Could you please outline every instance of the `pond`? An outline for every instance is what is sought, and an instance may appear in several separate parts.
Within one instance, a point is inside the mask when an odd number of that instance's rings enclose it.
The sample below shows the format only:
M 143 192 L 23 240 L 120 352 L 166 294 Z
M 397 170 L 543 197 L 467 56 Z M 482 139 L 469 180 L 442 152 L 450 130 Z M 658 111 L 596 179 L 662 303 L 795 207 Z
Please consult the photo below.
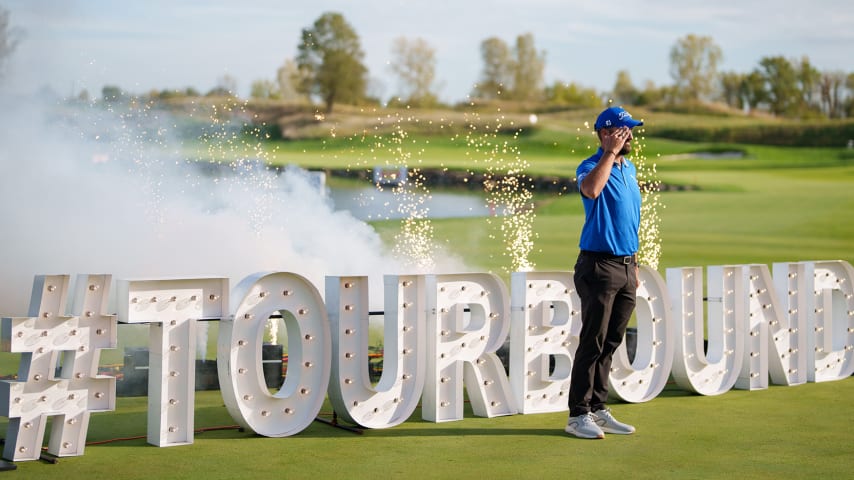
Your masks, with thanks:
M 415 205 L 401 205 L 404 201 L 400 195 L 396 195 L 388 188 L 381 190 L 369 185 L 369 187 L 329 187 L 329 195 L 336 210 L 347 210 L 356 218 L 367 221 L 376 220 L 395 220 L 409 217 L 407 207 L 411 208 Z M 483 197 L 472 193 L 433 192 L 417 205 L 418 209 L 425 211 L 428 218 L 456 218 L 488 216 L 492 214 Z
M 348 211 L 354 218 L 364 221 L 387 220 L 397 220 L 410 217 L 413 211 L 432 219 L 478 217 L 496 214 L 488 206 L 483 195 L 471 192 L 439 191 L 434 190 L 423 196 L 416 193 L 399 194 L 390 186 L 380 188 L 371 183 L 327 182 L 326 174 L 319 171 L 307 171 L 291 165 L 282 169 L 270 169 L 261 159 L 243 159 L 231 164 L 195 163 L 191 167 L 203 177 L 220 183 L 229 179 L 249 191 L 290 192 L 299 191 L 302 199 L 306 201 L 331 201 L 334 211 Z M 309 200 L 316 195 L 317 199 Z

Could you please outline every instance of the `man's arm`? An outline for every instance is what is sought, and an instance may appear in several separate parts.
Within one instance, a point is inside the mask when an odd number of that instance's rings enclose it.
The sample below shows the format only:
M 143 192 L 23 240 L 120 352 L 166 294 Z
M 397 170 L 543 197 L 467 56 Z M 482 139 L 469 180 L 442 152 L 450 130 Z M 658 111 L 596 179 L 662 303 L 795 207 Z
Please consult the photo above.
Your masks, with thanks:
M 619 153 L 629 136 L 629 130 L 626 126 L 609 133 L 603 133 L 601 137 L 601 146 L 604 151 L 597 164 L 582 181 L 579 187 L 582 194 L 587 197 L 592 199 L 596 199 L 604 188 L 610 175 L 614 162 L 618 160 Z

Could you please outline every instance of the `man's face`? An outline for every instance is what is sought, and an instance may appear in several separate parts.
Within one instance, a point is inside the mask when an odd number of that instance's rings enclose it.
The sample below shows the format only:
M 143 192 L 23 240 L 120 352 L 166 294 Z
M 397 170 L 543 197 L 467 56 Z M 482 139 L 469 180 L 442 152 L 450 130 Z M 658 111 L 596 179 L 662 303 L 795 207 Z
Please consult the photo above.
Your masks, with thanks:
M 626 155 L 631 152 L 632 148 L 632 143 L 633 138 L 631 129 L 626 127 L 608 127 L 600 129 L 600 134 L 603 136 L 612 136 L 621 129 L 628 132 L 625 142 L 621 148 L 620 155 Z

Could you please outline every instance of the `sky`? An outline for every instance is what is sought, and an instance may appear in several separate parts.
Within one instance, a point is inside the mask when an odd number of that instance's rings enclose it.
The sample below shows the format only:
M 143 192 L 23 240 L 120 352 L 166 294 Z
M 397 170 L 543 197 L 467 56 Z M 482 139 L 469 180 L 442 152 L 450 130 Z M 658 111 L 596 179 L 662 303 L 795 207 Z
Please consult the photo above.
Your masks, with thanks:
M 64 97 L 85 88 L 96 97 L 104 85 L 115 85 L 130 93 L 191 87 L 205 93 L 227 74 L 237 80 L 238 94 L 247 97 L 253 80 L 274 80 L 278 68 L 296 55 L 301 29 L 310 27 L 324 12 L 340 12 L 359 35 L 372 81 L 372 93 L 388 99 L 400 91 L 388 65 L 394 38 L 424 38 L 436 51 L 437 92 L 444 101 L 464 101 L 481 74 L 480 42 L 490 37 L 499 37 L 512 46 L 517 36 L 532 32 L 536 47 L 546 55 L 545 82 L 573 82 L 605 92 L 613 86 L 618 71 L 627 69 L 635 85 L 642 88 L 648 80 L 660 85 L 673 83 L 669 73 L 669 52 L 678 39 L 688 34 L 710 36 L 724 53 L 721 70 L 747 72 L 755 68 L 762 57 L 780 55 L 793 59 L 807 56 L 819 70 L 854 71 L 854 4 L 848 0 L 716 0 L 583 1 L 579 0 L 363 0 L 357 1 L 221 0 L 0 0 L 0 6 L 11 13 L 11 25 L 23 33 L 18 47 L 7 66 L 3 87 L 14 93 L 29 93 L 47 85 Z

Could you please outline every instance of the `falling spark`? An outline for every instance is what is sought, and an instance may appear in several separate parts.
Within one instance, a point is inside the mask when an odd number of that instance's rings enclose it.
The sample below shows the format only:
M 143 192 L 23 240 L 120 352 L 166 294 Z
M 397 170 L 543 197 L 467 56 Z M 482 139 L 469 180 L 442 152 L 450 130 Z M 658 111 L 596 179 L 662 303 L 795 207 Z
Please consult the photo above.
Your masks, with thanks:
M 484 186 L 487 205 L 496 214 L 487 221 L 499 231 L 503 247 L 502 254 L 509 262 L 503 269 L 508 273 L 533 270 L 535 265 L 529 258 L 537 236 L 533 229 L 535 214 L 532 201 L 533 195 L 532 179 L 524 172 L 530 167 L 528 161 L 523 158 L 516 144 L 520 130 L 512 125 L 504 126 L 505 117 L 501 114 L 492 122 L 486 122 L 480 132 L 476 126 L 480 121 L 472 121 L 466 137 L 466 142 L 469 148 L 469 154 L 474 156 L 475 164 L 481 165 L 485 171 Z M 508 141 L 503 133 L 508 129 L 512 129 L 513 135 Z M 495 238 L 495 234 L 490 234 L 490 238 Z
M 635 143 L 635 153 L 633 157 L 636 165 L 642 200 L 641 209 L 641 218 L 639 230 L 639 243 L 638 262 L 657 271 L 660 261 L 662 245 L 660 231 L 661 218 L 659 211 L 665 207 L 661 200 L 660 191 L 661 183 L 657 175 L 656 164 L 649 162 L 644 152 L 644 129 L 638 129 L 636 133 L 641 135 Z
M 396 234 L 393 252 L 405 265 L 428 271 L 434 269 L 436 249 L 433 226 L 429 216 L 429 209 L 424 204 L 430 197 L 430 192 L 423 174 L 417 166 L 420 161 L 421 150 L 411 151 L 406 140 L 408 136 L 401 123 L 402 119 L 398 116 L 388 148 L 396 164 L 405 168 L 407 176 L 394 186 L 392 191 L 397 199 L 397 210 L 403 215 L 401 230 Z
M 422 156 L 429 141 L 411 138 L 406 127 L 423 121 L 412 114 L 391 113 L 377 118 L 374 126 L 343 140 L 353 146 L 347 169 L 371 172 L 376 167 L 397 171 L 402 168 L 406 173 L 404 180 L 390 186 L 378 181 L 375 186 L 380 192 L 389 188 L 396 200 L 388 205 L 387 221 L 393 213 L 396 218 L 401 218 L 400 228 L 394 238 L 392 249 L 396 259 L 404 266 L 419 271 L 432 271 L 441 248 L 437 242 L 426 202 L 431 198 L 431 192 L 421 168 Z M 503 115 L 490 122 L 481 121 L 480 117 L 467 122 L 468 129 L 463 139 L 455 133 L 450 140 L 464 142 L 467 156 L 472 158 L 479 172 L 469 171 L 463 182 L 479 181 L 483 176 L 485 204 L 493 215 L 486 220 L 490 226 L 489 238 L 502 242 L 502 256 L 507 260 L 503 270 L 507 272 L 532 270 L 535 266 L 529 257 L 537 237 L 533 229 L 534 217 L 532 180 L 525 172 L 529 165 L 520 153 L 516 143 L 520 130 L 510 122 L 508 126 Z M 443 118 L 439 130 L 448 126 Z
M 439 250 L 435 241 L 433 225 L 429 217 L 429 210 L 426 203 L 432 196 L 420 166 L 424 149 L 418 142 L 410 137 L 405 127 L 407 124 L 421 121 L 415 117 L 401 115 L 396 113 L 378 117 L 372 133 L 366 130 L 345 139 L 355 147 L 349 152 L 354 155 L 348 166 L 348 170 L 366 170 L 370 172 L 376 167 L 389 171 L 406 172 L 404 178 L 399 178 L 395 173 L 388 186 L 381 181 L 375 182 L 375 187 L 381 192 L 388 188 L 394 197 L 394 201 L 383 204 L 388 208 L 384 220 L 393 217 L 401 219 L 400 229 L 395 236 L 392 251 L 393 255 L 405 268 L 417 271 L 433 271 L 436 264 L 435 259 Z M 368 149 L 355 148 L 362 145 Z M 387 132 L 390 127 L 391 134 L 381 132 Z
M 274 215 L 276 188 L 276 175 L 270 167 L 270 154 L 263 148 L 263 141 L 266 136 L 263 132 L 265 125 L 255 126 L 249 122 L 245 103 L 239 105 L 235 100 L 231 99 L 219 106 L 213 104 L 209 119 L 210 124 L 199 137 L 206 150 L 205 154 L 200 153 L 200 160 L 227 166 L 235 175 L 228 185 L 229 191 L 252 200 L 244 213 L 254 234 L 258 237 Z

